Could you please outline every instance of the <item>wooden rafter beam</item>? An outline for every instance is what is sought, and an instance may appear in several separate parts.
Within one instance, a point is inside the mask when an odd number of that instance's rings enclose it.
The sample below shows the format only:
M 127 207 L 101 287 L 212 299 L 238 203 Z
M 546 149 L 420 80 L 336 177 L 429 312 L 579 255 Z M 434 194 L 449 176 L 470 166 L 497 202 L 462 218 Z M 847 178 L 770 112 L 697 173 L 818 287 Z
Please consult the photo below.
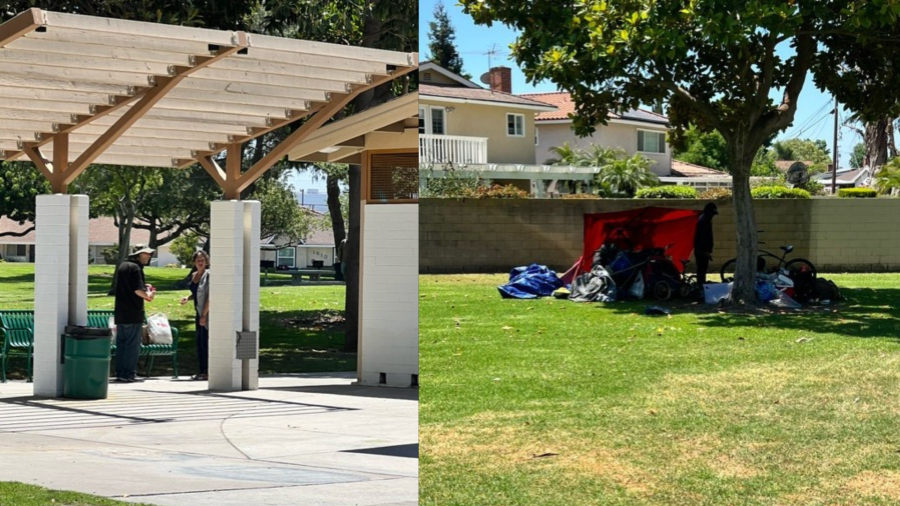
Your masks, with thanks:
M 417 69 L 417 67 L 401 67 L 388 76 L 380 76 L 373 79 L 371 84 L 358 87 L 351 93 L 332 96 L 332 101 L 318 110 L 315 114 L 274 148 L 264 157 L 256 163 L 245 173 L 241 176 L 237 189 L 238 193 L 247 188 L 283 157 L 341 110 L 360 94 L 411 72 Z M 417 63 L 418 57 L 417 52 L 410 58 Z
M 220 187 L 224 188 L 226 183 L 226 174 L 211 156 L 204 156 L 197 158 L 200 165 L 204 168 Z
M 0 48 L 4 47 L 26 34 L 31 32 L 44 24 L 43 13 L 39 8 L 31 8 L 19 14 L 10 20 L 4 23 L 0 27 Z
M 106 148 L 113 144 L 130 127 L 143 116 L 172 89 L 188 76 L 220 60 L 227 58 L 245 48 L 249 45 L 247 34 L 243 32 L 237 32 L 235 40 L 235 46 L 221 48 L 214 57 L 198 57 L 193 67 L 176 67 L 174 76 L 158 79 L 156 87 L 151 89 L 135 104 L 126 112 L 80 156 L 70 165 L 66 171 L 64 182 L 69 184 L 92 162 L 100 156 Z
M 30 143 L 27 143 L 23 151 L 34 164 L 37 169 L 41 172 L 48 181 L 53 181 L 53 174 L 49 167 L 48 167 L 44 158 L 37 147 Z

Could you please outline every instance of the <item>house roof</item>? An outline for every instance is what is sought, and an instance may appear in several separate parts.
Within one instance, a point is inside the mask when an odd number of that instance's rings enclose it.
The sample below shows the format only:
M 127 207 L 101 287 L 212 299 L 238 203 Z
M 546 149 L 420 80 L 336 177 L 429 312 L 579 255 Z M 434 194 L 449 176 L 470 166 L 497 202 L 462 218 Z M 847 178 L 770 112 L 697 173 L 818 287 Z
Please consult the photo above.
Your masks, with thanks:
M 310 236 L 309 235 L 302 245 L 315 246 L 335 246 L 335 241 L 332 227 L 324 230 L 314 230 Z
M 672 160 L 672 176 L 689 177 L 702 177 L 723 176 L 727 176 L 729 175 L 725 172 L 698 165 L 676 160 Z
M 439 65 L 432 60 L 420 64 L 419 71 L 420 74 L 425 71 L 434 71 L 456 82 L 465 87 L 478 89 L 480 86 L 470 80 L 463 77 Z
M 868 176 L 868 169 L 864 168 L 860 168 L 856 169 L 838 169 L 836 180 L 837 184 L 855 184 L 861 177 Z M 831 186 L 832 176 L 831 172 L 825 172 L 814 176 L 815 179 L 827 185 Z
M 775 162 L 776 168 L 782 172 L 786 172 L 794 163 L 798 162 L 798 160 L 779 160 Z M 812 166 L 811 165 L 815 162 L 808 160 L 803 160 L 802 163 L 808 167 Z
M 555 106 L 557 110 L 550 112 L 545 112 L 540 114 L 536 117 L 536 121 L 565 120 L 569 120 L 569 114 L 575 114 L 575 104 L 572 100 L 570 94 L 565 92 L 554 92 L 550 93 L 545 93 L 523 94 L 521 96 L 549 104 Z M 618 113 L 610 112 L 608 118 L 615 120 L 629 120 L 642 122 L 664 126 L 668 126 L 668 117 L 641 109 L 635 109 L 626 112 Z
M 112 217 L 100 217 L 89 220 L 89 245 L 116 245 L 119 241 L 118 230 Z M 0 233 L 11 232 L 19 232 L 32 227 L 32 222 L 26 222 L 22 225 L 3 216 L 0 220 Z M 35 232 L 31 231 L 23 237 L 0 237 L 0 243 L 13 244 L 35 244 Z M 149 230 L 134 228 L 131 235 L 131 244 L 149 244 Z
M 473 88 L 443 85 L 419 83 L 419 95 L 424 99 L 432 98 L 441 99 L 448 99 L 452 101 L 485 103 L 489 105 L 516 105 L 528 108 L 537 109 L 541 111 L 554 111 L 555 107 L 546 103 L 521 96 L 514 95 L 482 88 Z

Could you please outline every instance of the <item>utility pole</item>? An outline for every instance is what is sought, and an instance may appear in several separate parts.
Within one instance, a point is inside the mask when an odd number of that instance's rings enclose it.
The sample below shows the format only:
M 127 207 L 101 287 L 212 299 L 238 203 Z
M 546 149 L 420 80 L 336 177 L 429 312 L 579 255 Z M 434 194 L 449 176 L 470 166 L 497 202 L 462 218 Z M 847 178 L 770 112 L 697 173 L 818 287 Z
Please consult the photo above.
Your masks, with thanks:
M 836 174 L 838 167 L 839 156 L 838 155 L 838 138 L 839 134 L 838 113 L 838 104 L 837 99 L 835 96 L 834 117 L 834 137 L 833 150 L 832 183 L 832 194 L 835 194 L 837 190 L 836 185 Z

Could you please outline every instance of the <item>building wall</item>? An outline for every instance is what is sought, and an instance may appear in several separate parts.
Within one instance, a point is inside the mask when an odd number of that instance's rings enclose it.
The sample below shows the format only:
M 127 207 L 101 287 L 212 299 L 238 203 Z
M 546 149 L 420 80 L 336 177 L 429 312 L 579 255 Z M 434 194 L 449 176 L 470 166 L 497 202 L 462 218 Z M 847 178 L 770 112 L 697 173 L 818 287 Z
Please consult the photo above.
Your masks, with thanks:
M 378 205 L 364 205 L 363 219 L 361 291 L 360 342 L 358 375 L 362 384 L 375 385 L 380 383 L 382 373 L 388 386 L 409 387 L 418 372 L 418 272 L 419 250 L 419 206 L 414 204 Z
M 422 99 L 419 105 L 431 105 L 455 108 L 446 114 L 447 135 L 479 137 L 488 138 L 488 163 L 497 164 L 535 164 L 534 137 L 534 119 L 535 111 L 511 106 L 493 106 L 477 104 L 447 103 L 434 102 Z M 506 113 L 524 114 L 525 133 L 524 137 L 511 137 L 507 135 L 507 126 Z
M 516 266 L 540 263 L 562 272 L 571 267 L 582 254 L 584 214 L 610 212 L 652 205 L 700 210 L 707 202 L 695 200 L 587 200 L 526 199 L 513 201 L 485 200 L 423 199 L 420 203 L 421 209 L 419 231 L 421 239 L 419 267 L 421 273 L 506 272 Z M 776 252 L 781 245 L 793 245 L 795 249 L 787 258 L 808 258 L 822 271 L 900 271 L 900 237 L 895 216 L 899 201 L 892 199 L 823 199 L 805 200 L 759 200 L 755 202 L 757 228 L 762 231 L 759 239 L 767 243 L 760 248 Z M 724 262 L 736 255 L 735 229 L 732 205 L 723 202 L 714 221 L 715 248 L 711 270 L 716 272 Z
M 334 261 L 335 249 L 334 247 L 325 246 L 309 247 L 301 247 L 299 246 L 296 248 L 297 252 L 297 266 L 302 268 L 305 267 L 312 267 L 312 260 L 324 261 L 323 266 L 333 266 Z
M 582 148 L 587 148 L 595 144 L 613 148 L 622 148 L 630 155 L 637 153 L 638 140 L 637 135 L 639 129 L 666 133 L 666 129 L 649 124 L 645 126 L 611 123 L 605 126 L 600 125 L 591 137 L 578 137 L 572 129 L 570 123 L 562 124 L 538 124 L 539 133 L 538 138 L 538 144 L 535 148 L 536 163 L 543 164 L 548 160 L 556 157 L 551 151 L 552 147 L 562 146 L 566 141 L 571 146 Z M 665 154 L 641 153 L 645 156 L 656 163 L 650 169 L 659 176 L 668 176 L 671 172 L 671 148 L 667 145 Z

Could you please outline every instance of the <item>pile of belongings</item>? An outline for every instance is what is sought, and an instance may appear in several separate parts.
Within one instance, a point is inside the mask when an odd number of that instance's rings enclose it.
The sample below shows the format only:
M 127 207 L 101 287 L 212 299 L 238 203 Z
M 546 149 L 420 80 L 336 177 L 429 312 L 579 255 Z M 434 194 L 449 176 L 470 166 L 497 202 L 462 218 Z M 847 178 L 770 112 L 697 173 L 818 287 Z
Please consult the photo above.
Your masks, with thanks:
M 651 258 L 663 256 L 664 250 L 660 248 L 648 248 L 637 251 L 621 249 L 611 243 L 606 243 L 594 253 L 591 271 L 583 273 L 574 279 L 569 299 L 578 302 L 612 302 L 623 298 L 643 299 L 649 279 L 651 284 L 656 277 L 654 269 L 665 268 L 664 264 L 650 263 Z
M 815 273 L 806 271 L 790 272 L 784 268 L 771 273 L 758 272 L 756 278 L 756 293 L 759 301 L 781 308 L 800 308 L 803 304 L 814 303 L 825 305 L 838 301 L 844 300 L 839 289 L 833 281 L 821 278 L 817 278 Z
M 565 286 L 554 271 L 543 265 L 532 264 L 528 266 L 514 268 L 509 274 L 509 283 L 498 287 L 502 298 L 531 299 L 553 295 L 554 291 Z

